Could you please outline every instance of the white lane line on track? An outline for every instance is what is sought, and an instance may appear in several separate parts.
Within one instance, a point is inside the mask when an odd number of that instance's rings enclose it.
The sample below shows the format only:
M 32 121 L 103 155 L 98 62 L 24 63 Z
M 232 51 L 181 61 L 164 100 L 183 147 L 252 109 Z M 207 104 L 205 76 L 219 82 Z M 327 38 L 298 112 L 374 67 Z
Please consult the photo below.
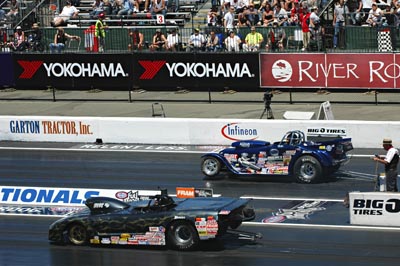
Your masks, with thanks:
M 343 202 L 343 199 L 332 199 L 314 198 L 304 198 L 286 197 L 268 197 L 258 196 L 245 195 L 240 197 L 240 198 L 247 199 L 266 200 L 286 200 L 291 201 L 295 200 L 308 201 L 322 201 L 339 202 Z
M 186 153 L 203 154 L 208 152 L 206 151 L 187 151 L 167 150 L 169 151 L 163 150 L 128 150 L 106 149 L 87 149 L 65 148 L 44 148 L 22 147 L 0 147 L 0 150 L 28 150 L 49 151 L 65 151 L 94 152 L 128 152 L 157 153 Z
M 145 152 L 150 153 L 148 152 L 159 153 L 187 153 L 202 154 L 207 153 L 213 151 L 202 151 L 180 150 L 168 150 L 142 149 L 138 150 L 120 149 L 114 149 L 104 148 L 92 149 L 70 148 L 48 148 L 26 147 L 0 147 L 0 150 L 37 150 L 41 151 L 41 150 L 64 151 L 98 151 L 121 152 Z M 350 158 L 354 157 L 359 158 L 369 158 L 375 156 L 373 155 L 368 155 L 362 154 L 358 155 L 352 154 Z M 172 146 L 166 145 L 149 145 L 148 146 L 166 147 L 170 147 Z M 114 145 L 118 145 L 120 144 L 116 144 Z
M 306 228 L 317 228 L 330 229 L 351 230 L 370 230 L 377 231 L 375 230 L 382 231 L 400 231 L 400 228 L 392 227 L 385 227 L 369 226 L 347 225 L 328 225 L 306 224 L 299 224 L 277 223 L 272 223 L 250 222 L 244 222 L 241 224 L 245 225 L 254 226 L 278 227 L 285 227 Z

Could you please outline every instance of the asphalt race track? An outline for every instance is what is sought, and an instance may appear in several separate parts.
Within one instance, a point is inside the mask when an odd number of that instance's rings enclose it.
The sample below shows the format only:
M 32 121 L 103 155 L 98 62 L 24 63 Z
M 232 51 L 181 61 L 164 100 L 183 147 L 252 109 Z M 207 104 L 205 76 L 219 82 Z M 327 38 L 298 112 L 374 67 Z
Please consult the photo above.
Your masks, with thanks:
M 324 183 L 308 185 L 295 183 L 289 178 L 270 178 L 265 180 L 258 178 L 239 179 L 224 177 L 213 180 L 204 178 L 200 171 L 200 153 L 189 148 L 179 149 L 175 147 L 160 148 L 152 147 L 126 151 L 116 149 L 84 149 L 75 144 L 54 147 L 49 144 L 44 147 L 42 143 L 33 149 L 24 147 L 28 144 L 0 143 L 0 186 L 28 186 L 125 189 L 149 189 L 166 188 L 174 193 L 176 186 L 204 187 L 212 188 L 216 194 L 237 197 L 251 197 L 257 214 L 256 220 L 245 224 L 239 229 L 263 234 L 263 239 L 254 241 L 238 239 L 234 236 L 227 236 L 220 240 L 205 242 L 198 251 L 180 252 L 162 248 L 146 247 L 85 247 L 63 246 L 50 244 L 47 239 L 48 225 L 58 218 L 21 216 L 0 216 L 0 265 L 167 265 L 174 266 L 197 265 L 247 265 L 392 265 L 398 265 L 400 258 L 400 231 L 392 228 L 374 228 L 349 226 L 348 211 L 341 202 L 347 191 L 371 191 L 374 185 L 373 178 L 376 172 L 375 163 L 366 157 L 355 157 L 331 179 Z M 292 214 L 291 210 L 308 203 L 315 207 L 312 212 Z M 352 153 L 371 155 L 377 152 L 364 150 Z M 271 223 L 275 218 L 285 216 L 277 223 Z

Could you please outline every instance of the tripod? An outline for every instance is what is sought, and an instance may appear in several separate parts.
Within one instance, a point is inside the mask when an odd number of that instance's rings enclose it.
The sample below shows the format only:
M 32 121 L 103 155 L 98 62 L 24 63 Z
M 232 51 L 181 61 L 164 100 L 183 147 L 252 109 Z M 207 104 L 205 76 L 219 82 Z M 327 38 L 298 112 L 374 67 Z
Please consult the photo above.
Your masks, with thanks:
M 273 113 L 270 104 L 271 106 L 271 100 L 273 96 L 274 95 L 270 92 L 272 91 L 266 91 L 268 92 L 264 93 L 264 106 L 265 106 L 263 111 L 260 117 L 261 120 L 266 112 L 267 114 L 267 119 L 274 119 Z

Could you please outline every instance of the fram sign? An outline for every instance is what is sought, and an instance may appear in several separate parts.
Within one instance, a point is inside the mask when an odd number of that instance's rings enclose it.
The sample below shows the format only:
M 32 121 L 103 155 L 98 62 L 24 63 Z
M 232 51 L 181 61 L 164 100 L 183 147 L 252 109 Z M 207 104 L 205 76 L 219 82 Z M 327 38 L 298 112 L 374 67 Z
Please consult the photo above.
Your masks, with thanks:
M 400 55 L 394 54 L 307 54 L 307 57 L 303 54 L 260 54 L 261 76 L 261 87 L 308 87 L 323 88 L 327 87 L 332 88 L 383 88 L 392 89 L 397 87 L 397 84 L 400 79 Z

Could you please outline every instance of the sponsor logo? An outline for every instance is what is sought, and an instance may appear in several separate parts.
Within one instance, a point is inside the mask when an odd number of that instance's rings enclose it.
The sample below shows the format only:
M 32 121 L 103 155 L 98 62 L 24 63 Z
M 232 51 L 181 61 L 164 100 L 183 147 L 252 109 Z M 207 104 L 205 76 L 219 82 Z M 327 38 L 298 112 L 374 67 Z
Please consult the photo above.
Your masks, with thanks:
M 124 70 L 120 63 L 77 63 L 45 63 L 42 61 L 29 61 L 17 60 L 18 64 L 23 68 L 23 73 L 18 77 L 21 79 L 31 79 L 36 73 L 43 64 L 47 77 L 72 77 L 76 78 L 91 77 L 105 77 L 109 78 L 122 77 L 127 77 L 128 75 Z
M 153 79 L 155 76 L 164 65 L 165 65 L 166 61 L 149 61 L 145 60 L 147 61 L 139 61 L 139 64 L 145 69 L 139 79 Z
M 107 203 L 102 203 L 98 202 L 100 203 L 94 203 L 93 208 L 96 209 L 108 208 L 111 206 Z
M 400 199 L 377 200 L 363 199 L 354 199 L 353 202 L 353 213 L 356 215 L 366 215 L 364 216 L 372 215 L 370 216 L 377 215 L 383 215 L 384 212 L 391 213 L 399 213 L 400 211 Z
M 294 207 L 288 208 L 284 208 L 280 209 L 276 212 L 272 213 L 272 217 L 267 217 L 261 220 L 264 223 L 281 223 L 287 220 L 305 220 L 310 218 L 308 217 L 316 212 L 327 210 L 323 206 L 328 202 L 324 201 L 301 201 L 300 203 L 296 202 L 290 203 Z
M 16 188 L 18 189 L 10 188 L 2 188 L 0 191 L 0 198 L 1 202 L 8 203 L 47 203 L 80 204 L 84 203 L 86 199 L 95 196 L 99 196 L 99 191 L 90 191 L 83 192 L 79 190 L 45 189 L 25 188 L 27 189 Z
M 193 188 L 187 188 L 177 187 L 176 189 L 177 197 L 180 198 L 194 198 L 195 196 L 195 189 Z
M 272 74 L 275 79 L 279 82 L 286 82 L 290 80 L 292 76 L 293 72 L 293 70 L 291 64 L 285 60 L 277 60 L 272 66 Z
M 127 196 L 129 196 L 127 192 L 123 191 L 120 191 L 116 193 L 115 196 L 116 198 L 120 200 L 124 200 L 125 199 L 129 197 Z
M 221 133 L 225 138 L 236 141 L 245 140 L 254 140 L 258 138 L 258 134 L 257 129 L 253 128 L 246 128 L 241 125 L 242 124 L 236 123 L 231 123 L 224 125 L 221 130 Z
M 315 135 L 338 136 L 346 136 L 346 129 L 342 128 L 332 128 L 320 127 L 322 128 L 317 127 L 315 128 L 307 128 L 307 135 Z
M 23 69 L 23 71 L 19 78 L 24 79 L 29 79 L 33 77 L 43 63 L 43 61 L 29 61 L 19 60 L 18 63 Z
M 169 77 L 192 77 L 203 78 L 201 77 L 210 78 L 222 78 L 220 77 L 229 78 L 237 78 L 248 77 L 250 78 L 255 76 L 250 70 L 249 66 L 245 63 L 203 63 L 199 62 L 195 63 L 185 63 L 181 62 L 169 63 L 161 60 L 157 61 L 142 60 L 138 63 L 145 69 L 139 79 L 145 79 L 150 80 L 154 78 L 164 65 L 166 66 L 168 71 Z

